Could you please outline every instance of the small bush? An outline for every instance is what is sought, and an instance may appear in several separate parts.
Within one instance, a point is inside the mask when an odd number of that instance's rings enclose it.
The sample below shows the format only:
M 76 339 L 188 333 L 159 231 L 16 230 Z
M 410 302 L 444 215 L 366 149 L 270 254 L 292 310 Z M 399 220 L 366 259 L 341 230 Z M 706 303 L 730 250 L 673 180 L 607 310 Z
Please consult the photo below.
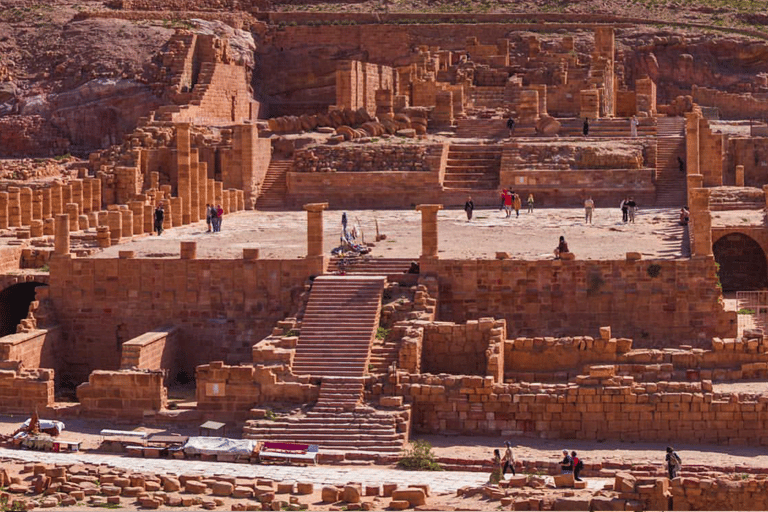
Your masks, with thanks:
M 653 278 L 658 277 L 661 271 L 661 266 L 657 264 L 652 264 L 648 266 L 647 271 L 648 275 Z
M 390 331 L 390 329 L 379 326 L 377 329 L 376 335 L 376 339 L 382 340 L 386 339 Z
M 753 315 L 755 314 L 755 310 L 746 308 L 742 308 L 738 310 L 737 314 L 742 315 Z
M 435 456 L 432 452 L 432 447 L 429 442 L 422 440 L 414 440 L 412 444 L 411 448 L 404 451 L 402 458 L 398 461 L 397 465 L 401 468 L 408 470 L 418 470 L 441 471 L 443 470 L 435 460 Z

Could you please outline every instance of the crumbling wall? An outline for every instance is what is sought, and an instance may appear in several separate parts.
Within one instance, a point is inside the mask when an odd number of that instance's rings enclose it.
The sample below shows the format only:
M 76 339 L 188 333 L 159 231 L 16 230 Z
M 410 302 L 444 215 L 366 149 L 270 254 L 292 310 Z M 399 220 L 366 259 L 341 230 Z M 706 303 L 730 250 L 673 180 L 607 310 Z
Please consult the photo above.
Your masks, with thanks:
M 415 327 L 423 327 L 424 330 L 421 355 L 421 372 L 426 373 L 446 373 L 460 375 L 487 375 L 489 354 L 486 353 L 495 335 L 494 328 L 504 328 L 504 321 L 495 321 L 491 318 L 486 318 L 479 321 L 469 321 L 463 324 L 457 324 L 446 322 L 414 322 Z
M 155 370 L 126 370 L 112 371 L 98 370 L 91 373 L 87 381 L 77 387 L 77 396 L 81 406 L 81 414 L 92 417 L 138 419 L 145 417 L 147 413 L 154 413 L 164 409 L 167 404 L 167 390 L 163 384 L 163 372 Z
M 120 369 L 138 369 L 165 370 L 169 377 L 175 376 L 178 365 L 177 358 L 179 354 L 179 329 L 174 326 L 169 326 L 153 330 L 123 343 Z
M 24 249 L 20 246 L 8 246 L 0 249 L 0 272 L 17 271 L 20 267 L 21 257 Z
M 19 361 L 27 368 L 48 368 L 59 369 L 58 351 L 63 337 L 60 327 L 55 327 L 12 334 L 0 338 L 0 361 Z
M 730 185 L 735 183 L 735 165 L 744 165 L 744 185 L 751 187 L 761 187 L 768 182 L 768 137 L 755 137 L 743 138 L 729 137 L 727 151 L 728 162 L 726 166 L 724 184 Z
M 0 157 L 4 158 L 23 157 L 49 157 L 65 154 L 69 147 L 69 141 L 65 138 L 47 121 L 41 116 L 32 115 L 30 116 L 5 116 L 0 118 Z
M 508 332 L 514 336 L 535 336 L 542 331 L 556 337 L 566 335 L 575 331 L 595 335 L 601 325 L 611 325 L 615 335 L 634 339 L 635 345 L 641 347 L 674 340 L 678 343 L 707 344 L 712 337 L 734 337 L 736 333 L 736 312 L 726 312 L 721 305 L 714 259 L 706 258 L 691 260 L 579 261 L 577 253 L 575 261 L 465 260 L 438 260 L 421 266 L 422 274 L 437 274 L 439 292 L 429 290 L 433 296 L 439 296 L 439 319 L 446 321 L 461 322 L 486 316 L 506 319 Z
M 738 93 L 726 92 L 704 87 L 699 87 L 695 85 L 692 88 L 693 101 L 702 106 L 715 107 L 719 110 L 721 118 L 729 119 L 768 118 L 768 96 L 764 94 Z
M 43 410 L 54 403 L 54 370 L 38 368 L 32 369 L 24 369 L 21 361 L 1 361 L 0 366 L 0 410 L 4 413 L 12 413 L 29 414 L 37 409 Z

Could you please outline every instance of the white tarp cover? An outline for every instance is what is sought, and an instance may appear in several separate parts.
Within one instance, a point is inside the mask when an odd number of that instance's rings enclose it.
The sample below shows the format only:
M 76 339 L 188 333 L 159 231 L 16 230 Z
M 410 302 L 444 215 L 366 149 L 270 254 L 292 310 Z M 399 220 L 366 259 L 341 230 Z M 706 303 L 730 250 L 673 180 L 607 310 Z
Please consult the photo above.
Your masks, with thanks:
M 65 429 L 65 425 L 63 422 L 56 420 L 49 420 L 39 419 L 39 426 L 40 430 L 46 430 L 54 428 L 60 433 Z M 24 428 L 30 426 L 31 418 L 26 420 L 23 424 Z
M 219 454 L 226 454 L 250 456 L 258 445 L 257 441 L 246 439 L 242 440 L 219 437 L 190 437 L 186 444 L 184 445 L 183 450 L 186 454 L 204 454 L 208 455 Z

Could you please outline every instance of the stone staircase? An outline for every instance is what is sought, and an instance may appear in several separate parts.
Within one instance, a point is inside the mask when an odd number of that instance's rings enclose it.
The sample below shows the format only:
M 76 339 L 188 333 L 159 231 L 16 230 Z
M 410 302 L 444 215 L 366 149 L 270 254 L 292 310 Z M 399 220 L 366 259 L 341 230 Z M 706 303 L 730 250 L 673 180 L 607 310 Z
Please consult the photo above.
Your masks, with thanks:
M 686 202 L 686 172 L 680 172 L 677 157 L 686 158 L 685 135 L 684 137 L 685 122 L 683 117 L 659 117 L 658 122 L 657 153 L 656 162 L 656 198 L 655 205 L 665 207 L 683 207 Z
M 447 163 L 443 183 L 444 189 L 457 190 L 471 192 L 475 190 L 495 190 L 499 184 L 499 174 L 502 148 L 495 145 L 473 144 L 452 144 L 449 148 Z
M 371 347 L 379 322 L 382 292 L 386 278 L 382 276 L 320 276 L 315 279 L 302 322 L 292 369 L 295 375 L 307 374 L 316 377 L 362 377 L 366 371 L 370 357 Z
M 627 138 L 631 137 L 631 130 L 629 118 L 602 118 L 590 121 L 588 138 Z M 561 123 L 560 137 L 583 137 L 583 119 L 577 118 L 569 118 L 567 119 L 558 119 Z M 657 130 L 654 118 L 638 118 L 639 124 L 637 129 L 638 137 L 651 136 L 657 136 Z
M 475 107 L 498 108 L 503 105 L 505 98 L 505 87 L 481 86 L 477 86 L 470 89 L 470 98 L 474 104 Z
M 406 274 L 410 267 L 410 263 L 419 258 L 376 258 L 362 256 L 353 258 L 331 258 L 328 263 L 327 270 L 328 274 L 343 272 L 347 275 L 363 275 L 386 276 L 388 281 L 392 282 L 396 281 L 398 282 L 402 281 L 404 276 L 412 275 L 417 278 L 418 276 L 414 274 Z
M 506 126 L 507 119 L 497 118 L 469 118 L 457 120 L 456 137 L 464 139 L 485 139 L 496 140 L 509 138 L 509 132 Z M 536 135 L 535 128 L 533 125 L 525 125 L 517 124 L 515 128 L 514 137 L 532 137 Z
M 386 374 L 392 363 L 398 360 L 399 351 L 397 342 L 384 339 L 376 339 L 373 346 L 368 370 L 370 374 L 377 375 Z
M 288 159 L 272 159 L 260 188 L 260 193 L 256 202 L 256 208 L 260 210 L 282 209 L 285 208 L 285 197 L 287 193 L 287 187 L 286 174 L 291 168 L 292 164 L 292 160 Z

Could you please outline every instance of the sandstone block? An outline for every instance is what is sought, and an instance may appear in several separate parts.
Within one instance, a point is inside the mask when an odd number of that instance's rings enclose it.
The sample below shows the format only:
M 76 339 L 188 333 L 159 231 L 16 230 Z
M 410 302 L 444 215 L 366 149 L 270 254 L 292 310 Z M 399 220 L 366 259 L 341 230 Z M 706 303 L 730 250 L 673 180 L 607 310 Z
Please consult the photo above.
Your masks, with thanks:
M 243 486 L 235 487 L 232 493 L 232 497 L 240 499 L 248 498 L 252 498 L 254 496 L 254 492 L 252 488 Z
M 277 489 L 276 494 L 289 494 L 293 493 L 295 484 L 294 482 L 277 482 Z
M 181 488 L 181 484 L 179 480 L 175 478 L 167 477 L 163 477 L 163 490 L 166 492 L 178 492 Z
M 382 495 L 385 497 L 391 497 L 393 492 L 397 489 L 398 485 L 394 483 L 384 483 L 383 486 L 383 490 Z
M 350 503 L 359 503 L 361 499 L 361 488 L 356 485 L 347 485 L 343 488 L 341 500 Z
M 590 366 L 590 377 L 595 378 L 606 378 L 615 376 L 615 371 L 616 369 L 614 365 L 596 365 L 594 366 Z
M 632 493 L 635 489 L 636 480 L 634 476 L 628 473 L 620 472 L 615 475 L 614 490 L 621 492 Z
M 234 489 L 234 484 L 227 482 L 215 482 L 211 487 L 213 496 L 230 496 Z
M 562 474 L 560 475 L 554 475 L 554 481 L 555 487 L 573 487 L 574 480 L 572 474 Z
M 389 508 L 395 510 L 404 510 L 410 507 L 410 503 L 406 500 L 392 500 L 389 505 Z
M 105 485 L 101 487 L 101 492 L 106 496 L 119 496 L 121 493 L 121 488 L 113 485 Z
M 520 488 L 525 486 L 527 482 L 527 476 L 523 475 L 517 475 L 510 477 L 507 481 L 507 486 L 513 488 Z
M 423 489 L 415 488 L 407 488 L 409 489 L 395 490 L 392 494 L 393 501 L 406 501 L 413 507 L 424 505 L 426 502 L 426 494 Z
M 306 495 L 314 493 L 314 487 L 313 483 L 309 482 L 297 482 L 297 493 L 301 495 Z
M 205 494 L 207 487 L 207 485 L 199 481 L 189 480 L 185 485 L 185 491 L 192 494 Z
M 140 493 L 144 492 L 144 488 L 142 487 L 138 487 L 130 486 L 128 487 L 124 487 L 122 490 L 122 496 L 127 497 L 137 497 Z
M 321 492 L 321 501 L 324 503 L 333 503 L 339 501 L 339 499 L 341 492 L 337 487 L 331 486 L 324 486 Z

